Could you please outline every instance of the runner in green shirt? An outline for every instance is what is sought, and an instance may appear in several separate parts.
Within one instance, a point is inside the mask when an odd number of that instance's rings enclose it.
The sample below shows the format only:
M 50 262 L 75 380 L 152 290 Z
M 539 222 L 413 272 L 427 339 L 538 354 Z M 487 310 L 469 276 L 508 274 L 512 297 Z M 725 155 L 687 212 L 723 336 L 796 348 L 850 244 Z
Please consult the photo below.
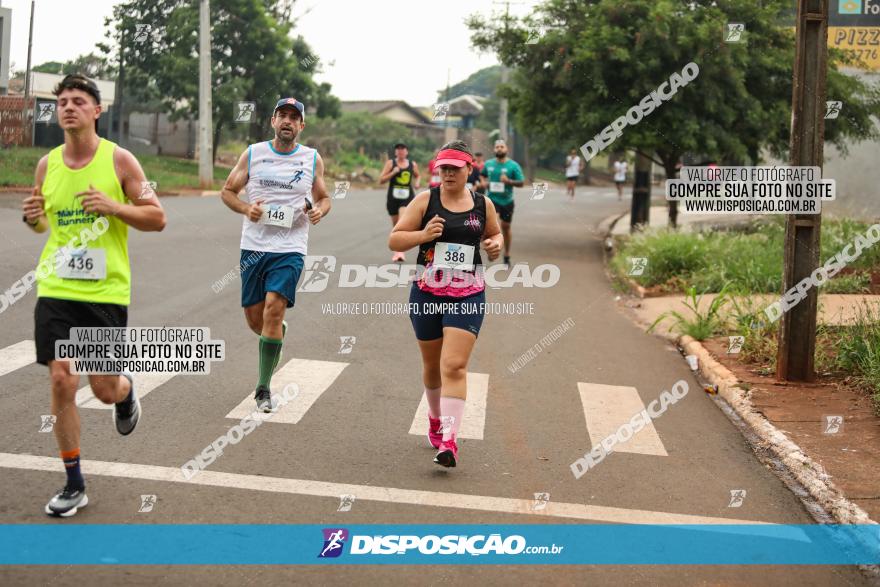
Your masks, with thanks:
M 48 366 L 51 380 L 51 411 L 55 419 L 53 429 L 66 471 L 67 483 L 45 506 L 46 515 L 69 517 L 88 504 L 80 463 L 80 421 L 75 400 L 81 375 L 72 372 L 69 360 L 55 360 L 55 341 L 69 340 L 71 328 L 86 327 L 126 328 L 131 278 L 127 241 L 129 226 L 142 231 L 162 231 L 166 222 L 165 214 L 137 159 L 128 151 L 96 135 L 96 123 L 102 111 L 99 88 L 91 79 L 76 74 L 66 76 L 56 87 L 58 123 L 64 132 L 64 143 L 38 161 L 32 195 L 23 201 L 23 221 L 36 233 L 50 232 L 35 274 L 37 285 L 37 303 L 35 313 L 36 362 Z M 123 436 L 132 433 L 140 418 L 141 408 L 130 374 L 88 375 L 93 394 L 103 403 L 112 404 L 116 431 Z
M 503 139 L 498 139 L 494 145 L 495 159 L 486 161 L 481 173 L 481 184 L 494 204 L 501 221 L 501 228 L 504 239 L 504 265 L 510 265 L 511 226 L 514 207 L 513 187 L 520 187 L 524 186 L 524 176 L 520 165 L 507 157 L 508 151 L 506 143 Z

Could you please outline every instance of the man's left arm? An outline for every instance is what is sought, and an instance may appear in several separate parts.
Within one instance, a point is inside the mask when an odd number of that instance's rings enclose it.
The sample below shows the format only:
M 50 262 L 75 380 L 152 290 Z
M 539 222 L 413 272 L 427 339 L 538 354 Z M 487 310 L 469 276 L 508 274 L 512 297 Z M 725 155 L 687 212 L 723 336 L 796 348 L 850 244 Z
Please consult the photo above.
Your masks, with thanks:
M 514 187 L 522 187 L 524 184 L 524 176 L 521 167 L 517 163 L 513 169 L 513 177 L 508 177 L 508 183 Z
M 315 169 L 312 188 L 313 208 L 307 212 L 309 220 L 313 225 L 317 224 L 320 220 L 329 213 L 331 206 L 331 200 L 328 194 L 323 176 L 324 172 L 324 165 L 323 160 L 320 154 L 316 154 Z
M 156 193 L 147 182 L 141 165 L 128 150 L 117 147 L 113 155 L 115 171 L 129 204 L 115 201 L 91 185 L 89 189 L 76 195 L 81 198 L 81 204 L 86 212 L 109 216 L 114 216 L 135 229 L 143 231 L 162 231 L 166 224 L 166 216 Z

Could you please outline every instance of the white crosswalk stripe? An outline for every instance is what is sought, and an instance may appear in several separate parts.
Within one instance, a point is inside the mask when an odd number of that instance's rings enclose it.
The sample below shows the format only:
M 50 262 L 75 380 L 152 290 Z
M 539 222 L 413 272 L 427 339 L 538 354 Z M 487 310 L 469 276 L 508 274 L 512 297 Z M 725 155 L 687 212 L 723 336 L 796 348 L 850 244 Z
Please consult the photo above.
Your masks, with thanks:
M 36 360 L 35 342 L 32 340 L 25 340 L 20 342 L 6 347 L 0 350 L 0 376 L 5 375 L 35 362 Z
M 274 395 L 280 394 L 287 386 L 293 384 L 298 387 L 298 393 L 294 399 L 279 407 L 269 422 L 295 424 L 299 422 L 309 409 L 332 384 L 349 363 L 294 358 L 276 371 L 272 378 L 271 384 Z M 252 413 L 257 408 L 252 392 L 225 417 L 236 419 L 241 419 Z
M 196 490 L 196 486 L 331 498 L 335 504 L 341 495 L 355 495 L 359 500 L 398 505 L 404 504 L 427 508 L 449 508 L 485 512 L 586 520 L 615 524 L 657 524 L 680 525 L 713 524 L 720 525 L 769 525 L 771 522 L 723 517 L 715 517 L 604 506 L 591 504 L 549 501 L 543 510 L 534 510 L 534 499 L 526 499 L 410 489 L 375 485 L 366 485 L 221 472 L 206 470 L 189 480 L 184 480 L 179 467 L 172 467 L 131 463 L 86 460 L 82 462 L 83 470 L 94 475 L 168 483 L 184 483 L 195 487 L 191 491 L 204 495 L 203 490 Z M 0 468 L 49 472 L 57 475 L 59 464 L 57 457 L 50 457 L 0 452 Z M 791 539 L 808 540 L 802 530 L 792 529 Z M 751 527 L 743 531 L 755 533 L 761 531 Z M 780 537 L 777 530 L 771 536 Z
M 632 417 L 645 408 L 636 388 L 631 387 L 579 382 L 578 387 L 590 440 L 594 447 L 603 439 L 615 433 L 622 424 L 629 422 Z M 632 436 L 628 441 L 615 445 L 614 451 L 662 456 L 669 456 L 653 424 L 649 421 L 646 426 Z
M 484 436 L 489 375 L 481 373 L 473 373 L 467 372 L 467 398 L 462 422 L 457 437 L 483 440 Z M 423 394 L 409 430 L 409 434 L 425 436 L 427 432 L 428 407 L 426 398 Z
M 280 408 L 270 421 L 294 424 L 300 421 L 312 406 L 333 383 L 349 363 L 294 358 L 281 367 L 273 376 L 272 387 L 278 393 L 292 383 L 299 388 L 297 398 Z M 589 438 L 594 446 L 610 435 L 645 407 L 635 387 L 578 382 L 578 388 Z M 468 394 L 463 422 L 458 437 L 483 440 L 485 428 L 489 374 L 468 372 L 467 376 Z M 616 445 L 615 451 L 662 456 L 668 455 L 653 424 L 650 422 L 627 442 Z M 0 377 L 35 362 L 36 358 L 34 340 L 25 340 L 0 349 Z M 177 373 L 140 373 L 134 375 L 137 394 L 141 399 L 179 374 Z M 108 410 L 113 407 L 96 400 L 89 385 L 77 390 L 76 403 L 79 408 Z M 412 421 L 408 434 L 425 436 L 428 408 L 426 399 L 423 395 Z M 254 396 L 250 393 L 225 417 L 233 419 L 243 419 L 255 409 Z

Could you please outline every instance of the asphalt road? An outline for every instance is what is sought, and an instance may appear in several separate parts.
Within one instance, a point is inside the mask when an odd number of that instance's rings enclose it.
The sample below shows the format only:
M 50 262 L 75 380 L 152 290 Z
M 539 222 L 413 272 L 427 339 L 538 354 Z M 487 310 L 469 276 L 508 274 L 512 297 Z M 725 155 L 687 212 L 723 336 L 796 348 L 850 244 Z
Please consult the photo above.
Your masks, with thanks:
M 81 408 L 83 460 L 91 504 L 72 519 L 79 523 L 255 523 L 259 524 L 462 523 L 639 523 L 735 520 L 798 524 L 813 522 L 801 503 L 755 456 L 740 432 L 701 389 L 677 351 L 659 338 L 645 335 L 620 312 L 604 272 L 601 243 L 594 230 L 601 218 L 626 209 L 611 189 L 580 189 L 576 203 L 569 203 L 561 190 L 551 190 L 542 201 L 520 189 L 514 222 L 513 263 L 558 265 L 560 281 L 552 288 L 513 287 L 487 291 L 489 302 L 532 303 L 533 314 L 487 316 L 468 371 L 488 375 L 484 423 L 472 422 L 475 437 L 461 440 L 460 467 L 446 471 L 437 467 L 423 437 L 408 433 L 421 398 L 420 357 L 407 316 L 329 314 L 324 305 L 407 301 L 407 288 L 338 287 L 339 270 L 331 273 L 325 291 L 300 293 L 289 320 L 283 363 L 300 359 L 334 374 L 297 422 L 269 421 L 233 446 L 190 483 L 152 478 L 148 471 L 172 471 L 194 456 L 237 422 L 226 415 L 253 393 L 257 370 L 257 338 L 244 326 L 237 280 L 215 293 L 213 285 L 238 264 L 240 217 L 228 211 L 216 197 L 163 198 L 169 226 L 160 234 L 131 233 L 130 246 L 134 280 L 129 326 L 208 326 L 213 338 L 225 340 L 228 357 L 206 376 L 175 376 L 143 397 L 144 420 L 131 438 L 117 436 L 108 410 Z M 551 584 L 752 585 L 860 585 L 866 582 L 854 567 L 596 566 L 542 567 L 225 567 L 109 567 L 52 566 L 0 569 L 0 583 L 65 585 L 142 584 L 373 584 L 392 579 L 401 584 L 434 584 L 459 579 L 489 584 L 535 581 Z M 68 524 L 45 517 L 41 508 L 64 480 L 60 463 L 19 456 L 57 457 L 53 434 L 40 433 L 40 415 L 50 411 L 46 368 L 32 363 L 0 376 L 0 513 L 5 524 Z M 653 423 L 661 454 L 614 453 L 578 480 L 568 466 L 592 447 L 579 389 L 599 385 L 634 388 L 645 405 L 682 378 L 690 385 L 690 393 Z M 334 255 L 337 264 L 388 264 L 391 255 L 385 244 L 390 227 L 381 191 L 351 191 L 310 234 L 310 255 Z M 3 289 L 35 267 L 44 238 L 25 230 L 14 207 L 0 207 L 0 283 Z M 0 314 L 0 350 L 33 337 L 33 291 Z M 514 373 L 507 367 L 565 321 L 573 326 Z M 551 494 L 546 509 L 527 508 L 539 491 Z M 356 496 L 350 511 L 339 511 L 338 491 Z M 138 512 L 144 493 L 158 498 L 151 513 Z M 748 491 L 740 507 L 730 507 L 732 489 Z M 356 337 L 350 353 L 340 354 L 340 337 Z M 476 496 L 466 508 L 454 506 L 464 496 Z M 556 504 L 577 504 L 578 515 Z M 432 492 L 419 502 L 413 491 Z

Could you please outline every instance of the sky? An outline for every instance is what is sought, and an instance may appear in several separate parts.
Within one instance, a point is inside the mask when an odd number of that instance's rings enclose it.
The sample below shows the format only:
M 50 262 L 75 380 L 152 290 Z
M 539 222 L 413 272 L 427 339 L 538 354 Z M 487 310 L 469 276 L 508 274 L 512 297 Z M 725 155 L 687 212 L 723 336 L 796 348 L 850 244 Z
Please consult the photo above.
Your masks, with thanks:
M 441 3 L 430 0 L 298 0 L 294 6 L 294 35 L 301 34 L 321 60 L 324 71 L 317 79 L 331 84 L 333 93 L 343 100 L 403 99 L 415 106 L 429 106 L 436 101 L 438 91 L 446 86 L 448 76 L 452 84 L 483 68 L 497 63 L 496 55 L 489 53 L 480 54 L 470 46 L 470 33 L 464 23 L 467 16 L 477 13 L 502 17 L 506 5 L 496 0 L 447 0 Z M 104 20 L 119 0 L 36 0 L 32 65 L 50 61 L 66 61 L 95 50 L 95 44 L 105 40 Z M 24 69 L 27 60 L 28 26 L 31 0 L 0 0 L 0 4 L 13 10 L 11 42 L 11 61 L 15 70 Z M 509 3 L 510 15 L 526 15 L 538 1 L 522 0 Z

